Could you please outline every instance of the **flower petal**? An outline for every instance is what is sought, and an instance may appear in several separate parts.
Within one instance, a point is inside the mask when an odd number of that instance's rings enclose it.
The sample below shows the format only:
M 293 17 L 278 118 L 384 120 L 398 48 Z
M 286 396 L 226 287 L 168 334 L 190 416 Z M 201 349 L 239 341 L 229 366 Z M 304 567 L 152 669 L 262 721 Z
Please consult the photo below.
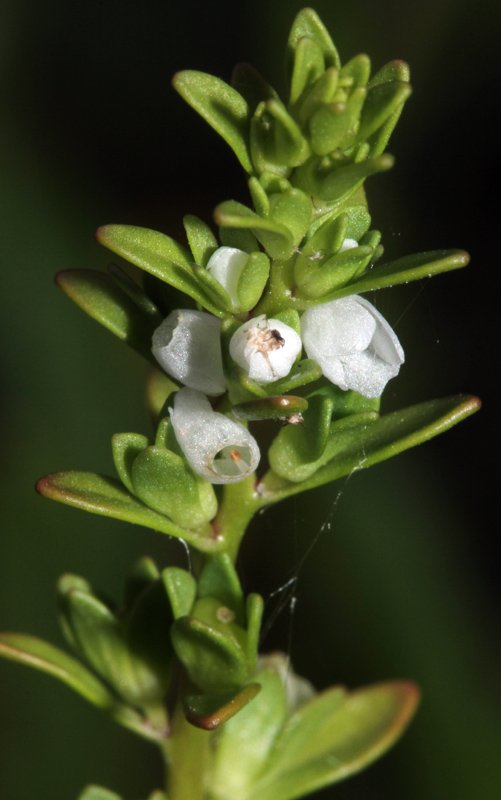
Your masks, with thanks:
M 255 440 L 244 426 L 213 410 L 207 398 L 201 393 L 192 389 L 186 388 L 176 393 L 174 399 L 174 408 L 169 410 L 174 431 L 179 445 L 192 469 L 213 484 L 236 483 L 247 477 L 257 468 L 260 458 L 260 451 Z
M 230 341 L 230 354 L 233 359 L 249 376 L 253 381 L 263 384 L 272 382 L 288 375 L 297 357 L 302 349 L 301 339 L 294 329 L 277 319 L 267 319 L 265 314 L 250 320 L 239 328 L 233 335 Z
M 217 249 L 211 256 L 207 264 L 207 269 L 212 275 L 224 288 L 228 293 L 234 306 L 237 307 L 240 305 L 237 291 L 238 283 L 243 270 L 246 265 L 249 258 L 249 254 L 239 249 L 225 246 Z
M 319 364 L 325 377 L 344 390 L 351 389 L 368 398 L 380 397 L 388 380 L 397 375 L 404 360 L 403 350 L 393 330 L 379 312 L 364 298 L 355 295 L 315 306 L 304 313 L 301 320 L 303 342 L 307 355 Z
M 180 309 L 172 312 L 154 332 L 152 342 L 152 352 L 159 364 L 169 375 L 189 387 L 210 395 L 218 395 L 226 392 L 226 382 L 224 376 L 220 341 L 221 323 L 217 318 L 206 312 Z

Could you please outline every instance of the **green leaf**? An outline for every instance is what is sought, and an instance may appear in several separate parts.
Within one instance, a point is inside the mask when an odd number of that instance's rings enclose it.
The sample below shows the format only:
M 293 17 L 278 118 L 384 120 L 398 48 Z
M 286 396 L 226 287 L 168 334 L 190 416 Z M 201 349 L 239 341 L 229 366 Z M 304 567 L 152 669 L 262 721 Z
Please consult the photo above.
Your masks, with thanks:
M 319 379 L 322 375 L 321 369 L 317 363 L 310 359 L 303 359 L 295 364 L 289 374 L 284 378 L 267 385 L 267 388 L 271 395 L 280 395 L 288 392 Z
M 98 674 L 106 680 L 128 701 L 135 702 L 138 698 L 129 656 L 125 643 L 122 628 L 118 621 L 110 609 L 88 591 L 80 591 L 76 589 L 70 589 L 64 593 L 59 592 L 59 607 L 71 632 L 78 654 L 92 666 Z
M 362 111 L 359 129 L 357 135 L 357 141 L 361 142 L 365 140 L 378 130 L 383 124 L 397 109 L 401 108 L 412 92 L 412 88 L 409 83 L 397 81 L 389 81 L 384 83 L 378 83 L 370 88 Z
M 340 81 L 341 85 L 347 84 L 351 87 L 356 88 L 366 86 L 370 76 L 371 63 L 369 57 L 364 54 L 359 54 L 344 64 L 340 72 Z
M 263 479 L 263 498 L 269 486 L 270 492 L 265 504 L 338 479 L 356 470 L 369 467 L 422 443 L 447 430 L 479 409 L 480 401 L 475 397 L 458 395 L 430 401 L 416 405 L 382 416 L 378 419 L 367 424 L 354 427 L 352 434 L 347 431 L 339 450 L 325 466 L 321 467 L 302 483 L 293 484 L 277 481 L 275 473 L 269 472 Z M 280 471 L 287 470 L 285 452 L 280 455 L 281 462 Z M 297 459 L 291 447 L 290 468 L 296 470 L 295 464 Z
M 330 299 L 369 291 L 409 282 L 467 266 L 470 259 L 467 252 L 460 250 L 438 250 L 406 256 L 391 262 L 379 264 L 359 277 L 353 282 L 329 295 Z
M 311 38 L 303 37 L 298 40 L 293 55 L 294 61 L 291 79 L 290 94 L 289 102 L 294 105 L 302 94 L 304 90 L 317 80 L 321 76 L 324 71 L 324 61 L 323 52 L 319 44 Z
M 153 331 L 161 322 L 161 316 L 146 313 L 118 287 L 109 275 L 93 270 L 70 270 L 58 273 L 56 280 L 58 286 L 84 311 L 92 318 L 101 324 L 121 340 L 128 344 L 147 360 L 152 361 L 151 348 L 151 339 Z
M 238 623 L 243 625 L 243 594 L 238 575 L 230 557 L 226 552 L 207 559 L 198 581 L 198 598 L 211 597 L 217 599 L 219 603 L 228 607 L 234 612 Z
M 307 37 L 313 40 L 321 50 L 323 55 L 326 67 L 333 66 L 340 69 L 340 61 L 338 53 L 334 44 L 328 32 L 319 17 L 313 9 L 309 8 L 304 8 L 299 12 L 294 21 L 289 34 L 287 50 L 289 64 L 293 63 L 295 49 L 303 37 Z
M 184 215 L 183 222 L 188 241 L 195 263 L 200 266 L 205 267 L 211 255 L 218 247 L 218 243 L 216 238 L 208 225 L 195 215 Z
M 256 213 L 263 217 L 269 216 L 270 206 L 268 195 L 260 180 L 255 177 L 251 177 L 248 182 L 248 187 Z
M 197 586 L 195 578 L 188 572 L 182 568 L 174 567 L 167 567 L 162 572 L 162 577 L 167 594 L 172 610 L 175 619 L 188 615 L 191 611 L 196 598 Z
M 259 648 L 261 627 L 264 610 L 264 602 L 262 596 L 256 593 L 252 593 L 247 596 L 246 606 L 247 626 L 247 655 L 249 662 L 253 663 L 257 659 Z
M 312 219 L 313 209 L 311 201 L 309 197 L 301 191 L 297 189 L 291 189 L 286 192 L 274 194 L 270 196 L 270 215 L 273 220 L 278 223 L 286 226 L 292 235 L 293 245 L 297 247 L 304 237 L 308 229 Z
M 261 242 L 272 259 L 285 259 L 289 257 L 293 249 L 292 236 L 290 232 L 285 226 L 270 219 L 261 217 L 239 202 L 230 200 L 222 203 L 216 208 L 214 214 L 217 224 L 224 228 L 235 228 L 243 230 L 250 230 L 255 237 Z
M 239 309 L 242 311 L 250 311 L 259 301 L 262 295 L 269 277 L 270 269 L 270 262 L 265 253 L 259 252 L 255 252 L 250 254 L 249 258 L 242 271 L 237 286 L 237 294 L 239 301 Z
M 92 785 L 88 785 L 79 796 L 77 800 L 122 800 L 121 796 L 103 787 Z
M 186 669 L 190 678 L 197 687 L 206 692 L 217 693 L 239 689 L 247 682 L 249 670 L 247 655 L 233 635 L 235 626 L 231 623 L 226 626 L 228 630 L 224 631 L 197 618 L 199 603 L 205 601 L 198 601 L 193 610 L 193 615 L 182 617 L 175 621 L 171 630 L 171 636 L 176 654 Z
M 153 301 L 128 273 L 116 264 L 112 264 L 108 266 L 108 273 L 116 285 L 130 298 L 140 311 L 147 315 L 156 319 L 162 319 L 159 309 Z
M 372 78 L 369 83 L 369 89 L 384 83 L 396 81 L 405 82 L 409 83 L 410 77 L 410 69 L 407 63 L 402 60 L 396 59 L 384 65 Z
M 365 179 L 372 175 L 389 170 L 394 165 L 394 158 L 388 154 L 375 158 L 367 159 L 358 163 L 352 163 L 340 166 L 334 163 L 325 167 L 318 164 L 318 160 L 313 159 L 302 167 L 298 169 L 295 175 L 295 182 L 297 186 L 328 202 L 339 204 L 344 201 L 359 188 Z
M 186 718 L 192 724 L 204 730 L 214 730 L 240 712 L 262 690 L 259 683 L 250 683 L 241 690 L 214 694 L 192 695 L 185 697 L 183 702 Z
M 256 238 L 249 229 L 236 229 L 224 227 L 221 227 L 219 233 L 220 240 L 223 245 L 239 249 L 249 253 L 259 251 L 259 244 Z
M 210 311 L 220 317 L 223 313 L 206 294 L 198 281 L 188 252 L 174 240 L 165 234 L 150 229 L 129 225 L 107 225 L 98 229 L 97 234 L 98 241 L 112 251 L 159 279 L 191 297 Z
M 252 702 L 226 723 L 219 731 L 215 744 L 210 781 L 215 797 L 238 798 L 246 798 L 254 781 L 262 771 L 274 742 L 285 720 L 287 707 L 286 694 L 283 678 L 279 673 L 271 668 L 266 668 L 259 671 L 255 679 L 261 686 L 261 691 Z
M 246 100 L 233 88 L 217 77 L 198 71 L 185 70 L 177 73 L 173 79 L 173 86 L 179 93 L 227 143 L 232 149 L 243 167 L 248 173 L 253 172 L 247 145 L 248 129 L 250 113 Z
M 300 278 L 298 285 L 302 296 L 318 299 L 331 293 L 335 289 L 345 286 L 353 277 L 363 271 L 372 259 L 373 251 L 371 247 L 359 246 L 336 254 L 318 266 L 310 262 L 309 267 L 302 264 L 301 273 L 296 268 L 296 273 Z
M 292 800 L 339 781 L 359 771 L 375 760 L 393 745 L 410 721 L 418 703 L 418 691 L 413 683 L 395 682 L 362 689 L 345 696 L 342 689 L 332 689 L 319 695 L 301 707 L 290 719 L 276 741 L 268 760 L 269 766 L 247 796 L 248 800 Z
M 192 529 L 197 529 L 210 521 L 217 513 L 217 499 L 212 485 L 194 473 L 182 457 L 164 448 L 153 446 L 140 451 L 132 464 L 131 475 L 135 495 L 150 508 L 169 517 L 178 525 Z
M 112 435 L 112 453 L 114 462 L 119 478 L 127 489 L 134 494 L 134 488 L 132 480 L 132 470 L 133 464 L 136 458 L 142 451 L 148 447 L 149 441 L 147 437 L 143 435 L 135 433 L 120 433 Z
M 300 98 L 292 110 L 293 115 L 295 116 L 301 125 L 306 125 L 307 121 L 319 107 L 333 102 L 336 92 L 338 86 L 339 74 L 338 70 L 332 67 L 325 71 L 318 79 Z
M 36 487 L 38 492 L 44 496 L 70 506 L 96 514 L 121 520 L 144 526 L 186 541 L 204 552 L 215 552 L 223 547 L 224 543 L 215 539 L 209 526 L 199 531 L 194 531 L 179 527 L 168 518 L 148 508 L 133 497 L 114 479 L 94 473 L 71 471 L 50 474 L 40 479 Z
M 94 705 L 107 710 L 116 703 L 116 699 L 100 680 L 93 675 L 85 666 L 58 648 L 40 639 L 29 635 L 9 632 L 0 634 L 0 656 L 35 669 L 50 675 L 67 685 Z
M 347 102 L 338 102 L 321 106 L 312 116 L 310 120 L 311 145 L 314 153 L 320 156 L 326 155 L 339 148 L 346 148 L 353 144 L 357 133 L 360 115 L 366 96 L 366 89 L 362 87 L 356 89 L 350 96 Z
M 292 168 L 304 162 L 310 153 L 308 143 L 294 119 L 288 112 L 284 105 L 278 99 L 271 99 L 259 104 L 251 121 L 250 136 L 250 145 L 252 160 L 258 173 L 269 171 L 285 177 Z
M 310 399 L 308 412 L 305 418 L 305 424 L 296 426 L 288 426 L 282 429 L 272 443 L 268 453 L 270 465 L 275 474 L 289 481 L 304 483 L 323 466 L 332 462 L 338 454 L 348 448 L 357 435 L 359 440 L 367 433 L 377 416 L 369 412 L 344 417 L 330 424 L 333 404 L 330 398 L 322 395 L 315 395 Z

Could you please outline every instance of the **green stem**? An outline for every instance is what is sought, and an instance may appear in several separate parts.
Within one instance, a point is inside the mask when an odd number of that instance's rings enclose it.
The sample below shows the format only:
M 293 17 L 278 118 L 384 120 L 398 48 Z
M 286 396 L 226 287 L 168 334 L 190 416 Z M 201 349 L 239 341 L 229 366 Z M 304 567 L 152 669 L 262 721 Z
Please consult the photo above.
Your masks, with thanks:
M 166 779 L 166 792 L 169 800 L 204 800 L 205 796 L 206 773 L 209 766 L 209 751 L 211 734 L 196 727 L 187 722 L 182 707 L 178 706 L 173 719 L 171 736 L 162 747 L 167 772 Z
M 236 484 L 225 484 L 223 491 L 223 495 L 218 514 L 213 523 L 215 529 L 225 542 L 225 550 L 235 562 L 238 553 L 239 547 L 248 525 L 261 504 L 255 489 L 255 476 L 253 475 Z

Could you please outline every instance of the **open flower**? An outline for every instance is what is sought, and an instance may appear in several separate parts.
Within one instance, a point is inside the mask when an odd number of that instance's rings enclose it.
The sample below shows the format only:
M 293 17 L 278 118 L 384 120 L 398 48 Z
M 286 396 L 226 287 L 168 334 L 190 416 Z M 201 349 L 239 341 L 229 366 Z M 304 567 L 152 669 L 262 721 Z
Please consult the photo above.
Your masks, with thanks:
M 185 387 L 174 395 L 174 406 L 169 412 L 176 439 L 192 469 L 213 484 L 237 483 L 248 476 L 257 468 L 260 458 L 260 452 L 256 441 L 244 426 L 213 410 L 207 398 L 200 392 Z
M 351 389 L 368 398 L 380 397 L 387 382 L 398 374 L 401 365 L 404 361 L 404 352 L 393 330 L 371 303 L 358 295 L 354 295 L 315 306 L 304 312 L 301 321 L 303 343 L 308 356 L 319 364 L 326 378 L 344 390 Z
M 152 342 L 152 353 L 162 368 L 171 376 L 185 385 L 209 395 L 218 395 L 226 392 L 226 382 L 224 376 L 220 341 L 221 325 L 220 320 L 206 312 L 182 309 L 171 312 L 168 316 L 154 332 Z
M 223 246 L 217 249 L 211 256 L 207 264 L 207 269 L 212 275 L 224 288 L 227 291 L 234 306 L 238 307 L 240 303 L 237 291 L 239 281 L 242 273 L 249 259 L 249 254 L 237 248 Z
M 277 319 L 267 319 L 265 314 L 250 320 L 238 328 L 231 338 L 229 347 L 231 357 L 249 376 L 252 380 L 262 384 L 269 383 L 288 375 L 294 363 L 302 348 L 301 339 L 294 329 Z

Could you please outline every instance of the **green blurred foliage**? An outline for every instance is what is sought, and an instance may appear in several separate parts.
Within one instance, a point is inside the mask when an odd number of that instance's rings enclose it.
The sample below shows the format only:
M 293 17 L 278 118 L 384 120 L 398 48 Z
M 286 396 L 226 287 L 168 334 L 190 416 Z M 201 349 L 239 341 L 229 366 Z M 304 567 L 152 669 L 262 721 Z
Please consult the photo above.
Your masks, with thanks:
M 271 627 L 263 646 L 289 649 L 297 669 L 321 688 L 336 681 L 355 686 L 386 678 L 409 677 L 423 686 L 423 704 L 414 724 L 393 753 L 361 776 L 318 795 L 341 800 L 441 797 L 494 799 L 501 793 L 496 755 L 500 737 L 492 701 L 496 678 L 494 536 L 487 519 L 495 488 L 494 393 L 495 291 L 484 291 L 495 252 L 496 190 L 491 159 L 498 142 L 493 122 L 499 65 L 496 54 L 501 7 L 484 1 L 358 2 L 314 3 L 344 57 L 368 51 L 376 67 L 396 56 L 410 61 L 415 91 L 391 143 L 398 162 L 391 173 L 372 180 L 370 205 L 390 258 L 418 250 L 460 246 L 472 252 L 473 266 L 467 270 L 382 294 L 376 301 L 406 347 L 407 364 L 386 395 L 387 408 L 458 391 L 478 392 L 486 403 L 481 414 L 425 448 L 277 508 L 256 520 L 245 548 L 242 570 L 246 587 L 268 596 L 296 575 L 292 595 L 279 591 L 266 604 Z M 247 202 L 243 177 L 225 145 L 169 89 L 169 77 L 180 68 L 202 69 L 228 78 L 236 60 L 249 60 L 280 87 L 283 45 L 300 2 L 211 3 L 114 0 L 64 3 L 4 0 L 0 10 L 0 94 L 3 110 L 0 134 L 2 302 L 0 348 L 3 509 L 0 545 L 0 626 L 45 636 L 62 645 L 55 618 L 54 583 L 64 570 L 82 574 L 115 597 L 130 562 L 148 552 L 163 566 L 171 560 L 187 565 L 182 547 L 157 534 L 63 508 L 36 496 L 31 485 L 44 472 L 71 468 L 112 472 L 110 437 L 117 430 L 149 431 L 142 390 L 145 365 L 73 306 L 52 284 L 58 269 L 107 266 L 111 258 L 92 239 L 98 224 L 121 222 L 156 227 L 180 238 L 182 213 L 196 213 L 208 220 L 215 204 L 229 197 Z M 162 781 L 160 765 L 153 750 L 41 675 L 1 663 L 0 796 L 8 800 L 33 796 L 70 800 L 87 783 L 102 783 L 131 798 L 144 796 Z

